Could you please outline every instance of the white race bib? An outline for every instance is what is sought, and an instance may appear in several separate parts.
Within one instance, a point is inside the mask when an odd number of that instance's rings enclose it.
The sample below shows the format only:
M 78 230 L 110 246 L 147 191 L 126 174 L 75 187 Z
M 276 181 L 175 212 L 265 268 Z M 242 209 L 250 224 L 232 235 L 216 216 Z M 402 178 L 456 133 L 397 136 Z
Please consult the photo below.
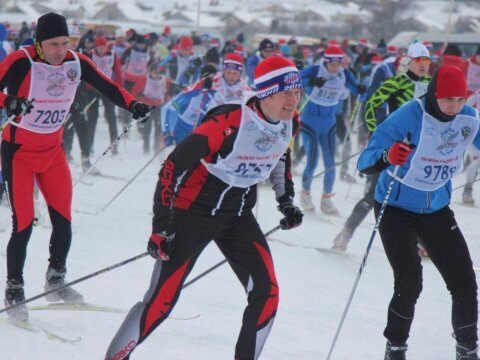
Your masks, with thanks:
M 62 126 L 67 114 L 74 99 L 81 76 L 81 68 L 79 60 L 75 52 L 72 52 L 75 60 L 66 62 L 60 65 L 56 66 L 38 62 L 34 62 L 26 49 L 22 49 L 27 55 L 30 61 L 31 65 L 30 90 L 28 95 L 28 99 L 35 99 L 31 113 L 22 116 L 20 123 L 11 122 L 12 124 L 36 133 L 54 133 Z
M 419 190 L 428 191 L 433 191 L 438 189 L 445 185 L 451 178 L 457 175 L 461 172 L 463 165 L 463 155 L 468 146 L 472 143 L 479 129 L 479 121 L 478 117 L 463 115 L 457 115 L 453 121 L 447 122 L 441 122 L 430 115 L 424 110 L 423 103 L 418 99 L 423 111 L 422 128 L 419 141 L 407 172 L 403 178 L 399 180 L 406 185 Z
M 219 157 L 216 163 L 210 164 L 206 162 L 202 159 L 202 162 L 210 173 L 231 186 L 247 188 L 269 178 L 271 172 L 287 149 L 292 136 L 292 121 L 281 121 L 276 124 L 271 124 L 264 120 L 259 118 L 253 110 L 242 104 L 242 116 L 237 136 L 232 151 L 223 159 Z

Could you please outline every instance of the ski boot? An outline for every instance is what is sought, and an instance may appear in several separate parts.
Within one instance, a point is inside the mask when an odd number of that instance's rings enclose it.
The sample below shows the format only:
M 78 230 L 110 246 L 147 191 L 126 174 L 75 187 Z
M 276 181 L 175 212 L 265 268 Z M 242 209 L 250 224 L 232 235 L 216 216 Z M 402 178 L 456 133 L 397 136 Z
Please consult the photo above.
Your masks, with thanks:
M 331 198 L 335 195 L 332 193 L 324 193 L 321 198 L 320 205 L 321 211 L 328 215 L 339 215 L 339 211 L 338 210 L 333 203 Z
M 464 344 L 457 343 L 456 348 L 456 360 L 479 360 L 478 353 L 478 346 L 475 344 L 472 345 Z
M 88 157 L 83 157 L 82 160 L 82 168 L 83 172 L 87 172 L 92 166 Z M 90 171 L 89 173 L 90 175 L 97 176 L 101 174 L 99 170 L 97 168 L 93 167 Z
M 315 212 L 315 206 L 313 203 L 312 197 L 310 191 L 304 190 L 302 190 L 300 197 L 300 203 L 303 209 L 306 213 L 311 213 Z
M 22 279 L 10 279 L 12 280 L 7 280 L 6 285 L 5 296 L 4 303 L 6 307 L 12 306 L 25 300 L 24 289 L 24 283 Z M 10 310 L 7 310 L 7 313 L 10 318 L 16 321 L 28 321 L 28 310 L 26 304 L 22 304 Z
M 473 198 L 473 194 L 472 193 L 473 189 L 472 185 L 469 185 L 465 186 L 462 197 L 462 200 L 463 204 L 471 206 L 475 206 L 475 202 Z
M 341 252 L 346 252 L 349 240 L 351 239 L 353 235 L 353 231 L 349 228 L 345 227 L 339 232 L 341 233 L 338 233 L 333 242 L 332 249 L 333 250 Z
M 57 302 L 62 301 L 68 304 L 79 304 L 84 303 L 84 299 L 82 295 L 71 287 L 66 287 L 54 292 L 49 294 L 45 297 L 47 301 L 52 302 Z M 65 278 L 66 272 L 65 268 L 59 271 L 51 266 L 49 266 L 47 270 L 46 277 L 46 282 L 44 287 L 44 291 L 47 292 L 66 284 Z
M 356 184 L 357 182 L 354 176 L 353 176 L 346 172 L 341 172 L 340 177 L 341 180 L 349 184 Z
M 408 347 L 406 344 L 398 345 L 394 345 L 388 341 L 387 342 L 384 360 L 406 360 L 406 354 L 405 356 Z

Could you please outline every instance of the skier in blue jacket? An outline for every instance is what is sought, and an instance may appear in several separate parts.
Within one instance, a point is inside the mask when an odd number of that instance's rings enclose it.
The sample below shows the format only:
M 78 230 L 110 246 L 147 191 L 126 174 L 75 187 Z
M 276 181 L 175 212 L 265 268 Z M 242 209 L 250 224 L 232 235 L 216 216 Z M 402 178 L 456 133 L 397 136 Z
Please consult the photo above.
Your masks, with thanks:
M 374 132 L 367 147 L 362 153 L 358 162 L 358 169 L 366 175 L 381 172 L 375 191 L 375 213 L 377 220 L 392 180 L 393 186 L 379 228 L 381 239 L 394 276 L 394 294 L 389 306 L 387 325 L 384 332 L 387 342 L 385 359 L 405 359 L 408 338 L 414 315 L 415 304 L 422 289 L 422 266 L 417 250 L 418 238 L 429 254 L 433 263 L 441 274 L 452 297 L 452 325 L 456 342 L 457 360 L 478 360 L 477 333 L 478 310 L 477 285 L 470 255 L 466 242 L 449 207 L 452 189 L 451 178 L 462 171 L 464 153 L 470 144 L 480 149 L 479 115 L 476 110 L 465 104 L 467 93 L 467 85 L 464 73 L 455 66 L 444 65 L 436 71 L 425 95 L 419 99 L 410 101 L 389 116 Z
M 344 53 L 340 47 L 331 46 L 326 49 L 322 63 L 305 69 L 301 73 L 302 81 L 307 94 L 307 103 L 302 114 L 301 135 L 307 158 L 307 164 L 304 170 L 302 180 L 302 191 L 300 199 L 303 209 L 307 212 L 314 212 L 315 210 L 310 191 L 315 169 L 317 168 L 319 156 L 319 146 L 321 146 L 324 165 L 326 171 L 324 176 L 323 193 L 320 204 L 321 210 L 327 214 L 339 214 L 332 201 L 335 172 L 334 164 L 336 128 L 336 113 L 339 102 L 346 86 L 355 97 L 359 92 L 363 93 L 366 89 L 363 85 L 359 85 L 354 76 L 347 76 L 342 69 L 342 64 Z

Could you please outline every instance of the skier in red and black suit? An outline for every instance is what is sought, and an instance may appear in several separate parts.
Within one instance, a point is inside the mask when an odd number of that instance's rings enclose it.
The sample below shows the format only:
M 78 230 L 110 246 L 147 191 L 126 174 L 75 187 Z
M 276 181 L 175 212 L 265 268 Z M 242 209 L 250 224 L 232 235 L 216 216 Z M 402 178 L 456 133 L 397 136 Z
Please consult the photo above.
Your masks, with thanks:
M 8 55 L 0 65 L 0 89 L 7 88 L 7 94 L 0 92 L 0 106 L 6 109 L 10 121 L 2 133 L 1 156 L 4 186 L 7 190 L 12 211 L 13 229 L 7 248 L 7 284 L 5 294 L 5 305 L 9 306 L 25 300 L 23 274 L 27 244 L 31 234 L 34 214 L 33 205 L 33 184 L 35 179 L 46 201 L 53 228 L 49 246 L 50 254 L 45 287 L 47 291 L 65 283 L 66 261 L 71 242 L 71 214 L 72 180 L 62 143 L 63 123 L 74 100 L 76 89 L 82 79 L 107 96 L 117 105 L 128 109 L 140 121 L 146 120 L 151 110 L 147 105 L 135 101 L 134 97 L 99 71 L 92 61 L 84 55 L 67 49 L 68 45 L 68 30 L 65 17 L 50 12 L 38 19 L 35 45 L 21 49 Z M 50 295 L 46 299 L 52 301 L 82 302 L 83 298 L 78 292 L 68 287 Z M 23 305 L 9 311 L 9 315 L 25 321 L 28 317 L 27 308 Z
M 252 212 L 256 199 L 256 184 L 270 177 L 280 210 L 285 217 L 280 222 L 285 230 L 301 225 L 303 215 L 299 208 L 293 205 L 294 189 L 290 171 L 290 152 L 288 145 L 299 124 L 296 108 L 300 99 L 301 76 L 292 61 L 282 57 L 270 57 L 259 64 L 255 71 L 256 94 L 245 105 L 229 104 L 214 108 L 206 115 L 202 124 L 178 145 L 166 160 L 160 172 L 154 199 L 153 231 L 148 244 L 149 253 L 156 259 L 151 285 L 142 302 L 138 302 L 130 311 L 108 349 L 106 359 L 128 359 L 131 351 L 148 337 L 169 315 L 178 299 L 183 284 L 201 252 L 213 238 L 246 290 L 248 301 L 235 351 L 235 360 L 253 360 L 259 357 L 276 315 L 279 298 L 279 291 L 269 246 Z

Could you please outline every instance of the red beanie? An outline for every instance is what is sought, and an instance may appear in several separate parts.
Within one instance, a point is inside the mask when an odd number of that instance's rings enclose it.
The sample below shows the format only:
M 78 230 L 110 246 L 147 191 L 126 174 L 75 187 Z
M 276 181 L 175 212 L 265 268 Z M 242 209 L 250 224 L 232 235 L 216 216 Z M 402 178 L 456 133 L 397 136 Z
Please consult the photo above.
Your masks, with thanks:
M 325 50 L 324 57 L 324 62 L 327 63 L 333 62 L 340 63 L 342 62 L 344 55 L 344 51 L 338 46 L 330 46 Z
M 193 39 L 188 36 L 184 36 L 180 39 L 179 44 L 180 49 L 185 50 L 191 50 L 193 47 Z
M 105 46 L 109 43 L 108 42 L 106 38 L 102 36 L 100 36 L 95 38 L 95 45 L 96 47 Z
M 452 65 L 444 65 L 439 68 L 437 72 L 436 85 L 436 91 L 435 95 L 437 99 L 441 98 L 452 97 L 461 97 L 466 98 L 467 94 L 467 85 L 466 78 L 463 72 L 458 68 Z
M 234 53 L 230 53 L 225 56 L 225 58 L 223 64 L 223 69 L 226 70 L 233 70 L 242 72 L 244 67 L 244 61 L 242 57 L 238 54 Z

